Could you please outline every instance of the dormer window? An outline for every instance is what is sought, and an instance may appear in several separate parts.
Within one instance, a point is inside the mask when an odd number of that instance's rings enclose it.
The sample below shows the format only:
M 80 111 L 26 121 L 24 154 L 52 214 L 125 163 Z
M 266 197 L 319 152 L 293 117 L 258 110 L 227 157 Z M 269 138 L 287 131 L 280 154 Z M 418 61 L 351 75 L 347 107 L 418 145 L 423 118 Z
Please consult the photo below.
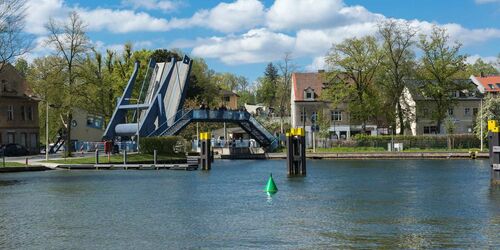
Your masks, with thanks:
M 495 88 L 493 84 L 489 84 L 487 85 L 491 88 L 489 89 L 494 89 Z
M 314 94 L 314 89 L 313 89 L 309 87 L 308 88 L 304 90 L 304 94 L 305 100 L 314 100 L 315 92 Z
M 497 88 L 500 88 L 500 83 L 496 83 Z

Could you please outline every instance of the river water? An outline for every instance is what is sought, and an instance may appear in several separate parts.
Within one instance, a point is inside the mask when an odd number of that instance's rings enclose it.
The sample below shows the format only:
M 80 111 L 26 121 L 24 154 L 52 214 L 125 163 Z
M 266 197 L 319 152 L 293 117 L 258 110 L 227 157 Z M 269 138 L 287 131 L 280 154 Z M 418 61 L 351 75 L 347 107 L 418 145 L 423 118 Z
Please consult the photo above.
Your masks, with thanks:
M 59 171 L 0 174 L 0 248 L 5 249 L 205 249 L 221 248 L 234 249 L 248 248 L 271 249 L 395 248 L 500 248 L 500 188 L 490 186 L 490 170 L 487 161 L 474 160 L 384 160 L 308 161 L 308 176 L 304 178 L 287 178 L 285 161 L 216 161 L 210 172 L 194 171 Z M 270 197 L 262 191 L 271 171 L 280 192 Z

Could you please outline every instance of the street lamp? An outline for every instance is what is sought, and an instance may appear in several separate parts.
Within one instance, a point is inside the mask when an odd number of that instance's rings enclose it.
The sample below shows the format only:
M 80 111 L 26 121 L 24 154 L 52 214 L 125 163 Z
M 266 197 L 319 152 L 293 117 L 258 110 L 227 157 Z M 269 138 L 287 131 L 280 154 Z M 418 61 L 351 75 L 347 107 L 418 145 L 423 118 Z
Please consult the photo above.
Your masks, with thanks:
M 394 150 L 394 133 L 392 127 L 392 125 L 390 126 L 389 127 L 391 135 L 391 150 L 389 151 L 393 152 Z

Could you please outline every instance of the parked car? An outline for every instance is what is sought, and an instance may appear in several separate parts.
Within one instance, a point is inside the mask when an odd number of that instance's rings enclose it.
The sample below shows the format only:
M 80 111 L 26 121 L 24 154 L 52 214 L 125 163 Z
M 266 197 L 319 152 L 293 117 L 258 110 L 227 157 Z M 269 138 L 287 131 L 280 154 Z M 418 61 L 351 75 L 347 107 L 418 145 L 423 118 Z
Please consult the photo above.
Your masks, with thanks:
M 24 156 L 29 155 L 30 152 L 24 146 L 17 144 L 12 143 L 12 144 L 1 145 L 0 148 L 0 156 L 1 156 L 5 154 L 5 156 Z

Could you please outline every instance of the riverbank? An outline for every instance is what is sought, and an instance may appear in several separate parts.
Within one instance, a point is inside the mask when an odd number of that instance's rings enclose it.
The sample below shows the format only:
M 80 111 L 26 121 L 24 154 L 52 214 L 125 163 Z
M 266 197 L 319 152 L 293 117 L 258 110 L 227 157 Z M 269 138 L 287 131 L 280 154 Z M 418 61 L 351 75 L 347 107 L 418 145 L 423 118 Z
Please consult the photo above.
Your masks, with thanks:
M 12 166 L 0 167 L 0 173 L 7 173 L 20 172 L 24 172 L 43 171 L 51 170 L 53 169 L 48 167 L 37 165 L 39 166 L 34 166 L 28 165 L 30 166 Z
M 486 152 L 480 152 L 472 154 L 468 152 L 361 152 L 359 153 L 307 153 L 306 156 L 309 159 L 457 159 L 478 158 L 485 159 L 489 157 L 489 154 Z M 265 159 L 286 159 L 286 153 L 265 153 Z M 261 159 L 262 156 L 249 156 L 248 160 L 249 159 Z M 241 155 L 238 159 L 242 159 Z

